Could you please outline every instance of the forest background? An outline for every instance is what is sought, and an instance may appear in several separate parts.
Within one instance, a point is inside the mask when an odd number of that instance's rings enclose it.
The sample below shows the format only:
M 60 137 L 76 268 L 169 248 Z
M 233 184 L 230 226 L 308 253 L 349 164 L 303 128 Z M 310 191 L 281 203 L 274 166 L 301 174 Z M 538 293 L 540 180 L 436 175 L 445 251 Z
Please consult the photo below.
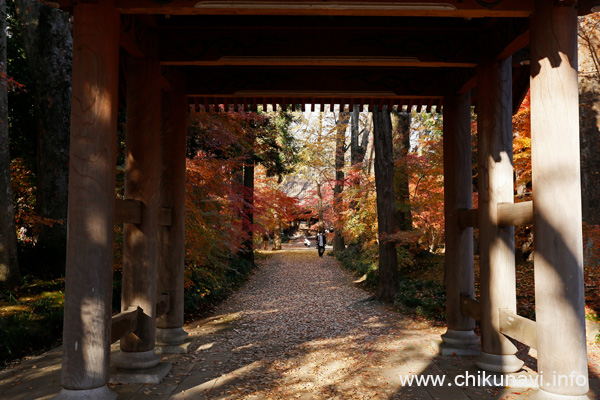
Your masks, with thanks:
M 310 113 L 292 107 L 244 112 L 208 112 L 190 109 L 186 193 L 186 282 L 185 305 L 188 321 L 204 313 L 242 284 L 254 266 L 254 257 L 264 257 L 268 252 L 254 252 L 258 248 L 280 250 L 298 230 L 300 221 L 307 223 L 311 233 L 327 228 L 333 255 L 358 276 L 358 282 L 374 289 L 378 288 L 379 251 L 382 241 L 390 245 L 397 261 L 398 277 L 393 298 L 384 298 L 415 317 L 444 323 L 445 298 L 443 269 L 444 255 L 442 120 L 440 110 L 391 110 L 392 118 L 396 232 L 382 236 L 378 230 L 375 150 L 373 136 L 381 122 L 371 110 L 327 108 Z M 0 1 L 0 89 L 0 209 L 11 211 L 0 214 L 0 365 L 59 344 L 62 331 L 69 149 L 71 37 L 69 15 L 33 0 Z M 596 180 L 600 172 L 600 31 L 600 15 L 594 14 L 580 20 L 580 110 L 586 304 L 587 319 L 598 322 L 600 313 L 600 186 Z M 516 202 L 532 200 L 529 103 L 527 96 L 513 119 Z M 533 231 L 528 226 L 516 228 L 517 285 L 519 314 L 533 319 L 535 315 L 533 284 Z M 115 225 L 114 311 L 120 311 L 120 283 L 122 226 Z M 120 109 L 116 197 L 123 197 L 125 110 Z M 476 113 L 472 113 L 472 142 L 474 154 L 477 148 Z M 474 205 L 477 205 L 477 170 L 473 170 Z

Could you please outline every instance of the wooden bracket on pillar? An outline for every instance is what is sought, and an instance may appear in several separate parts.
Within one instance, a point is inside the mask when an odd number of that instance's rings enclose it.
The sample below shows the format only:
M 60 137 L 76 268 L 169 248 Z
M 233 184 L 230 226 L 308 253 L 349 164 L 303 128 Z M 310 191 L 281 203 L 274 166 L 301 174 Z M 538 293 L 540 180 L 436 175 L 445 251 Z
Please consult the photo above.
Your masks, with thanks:
M 533 201 L 526 201 L 528 202 L 514 203 L 498 203 L 498 226 L 511 226 L 528 225 L 533 224 Z
M 111 344 L 119 340 L 123 337 L 137 330 L 139 316 L 144 313 L 140 307 L 133 307 L 125 311 L 111 317 Z
M 170 294 L 168 293 L 164 293 L 159 296 L 158 297 L 156 307 L 156 316 L 157 318 L 169 312 L 170 308 Z
M 138 200 L 130 200 L 115 199 L 115 223 L 132 223 L 137 224 L 141 223 L 142 202 Z
M 500 318 L 500 332 L 506 336 L 524 344 L 532 348 L 537 349 L 537 333 L 536 322 L 518 315 L 507 309 L 500 309 L 499 320 Z
M 172 208 L 163 207 L 159 209 L 158 218 L 158 224 L 161 226 L 168 226 L 166 227 L 172 226 Z
M 461 229 L 472 227 L 478 227 L 479 223 L 479 209 L 458 209 L 458 215 L 459 225 Z
M 461 310 L 462 314 L 470 317 L 477 321 L 481 320 L 482 311 L 480 302 L 476 300 L 471 298 L 470 295 L 462 294 L 461 297 Z

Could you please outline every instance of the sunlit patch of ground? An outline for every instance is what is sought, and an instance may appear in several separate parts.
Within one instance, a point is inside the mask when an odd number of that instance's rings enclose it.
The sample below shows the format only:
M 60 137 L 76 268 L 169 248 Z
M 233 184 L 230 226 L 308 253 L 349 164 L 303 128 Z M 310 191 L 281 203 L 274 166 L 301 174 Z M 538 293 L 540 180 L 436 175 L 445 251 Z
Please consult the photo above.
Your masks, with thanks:
M 527 389 L 478 387 L 445 387 L 408 385 L 401 379 L 417 376 L 434 376 L 452 380 L 459 373 L 477 374 L 471 357 L 438 356 L 434 342 L 445 329 L 398 313 L 391 307 L 369 300 L 372 294 L 352 283 L 353 278 L 331 257 L 318 258 L 315 249 L 301 249 L 277 252 L 271 256 L 259 259 L 259 269 L 241 289 L 219 307 L 213 316 L 187 326 L 193 340 L 189 354 L 164 356 L 174 365 L 171 372 L 159 385 L 110 385 L 119 395 L 118 400 L 157 399 L 282 399 L 386 399 L 505 399 L 518 400 L 528 398 L 532 391 Z M 0 375 L 0 392 L 21 399 L 50 398 L 59 391 L 58 360 L 53 360 L 43 386 L 30 384 L 32 377 L 43 375 L 31 365 L 42 366 L 42 359 L 13 370 L 14 375 Z M 598 373 L 598 348 L 591 346 L 589 355 L 593 391 L 600 392 Z M 526 373 L 536 374 L 527 368 Z

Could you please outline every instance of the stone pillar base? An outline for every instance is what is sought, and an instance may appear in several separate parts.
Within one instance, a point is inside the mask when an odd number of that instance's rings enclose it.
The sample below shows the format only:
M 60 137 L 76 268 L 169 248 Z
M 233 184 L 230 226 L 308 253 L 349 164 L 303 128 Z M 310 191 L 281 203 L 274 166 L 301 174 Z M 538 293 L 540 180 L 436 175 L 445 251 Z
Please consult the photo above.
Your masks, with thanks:
M 115 400 L 118 394 L 107 387 L 109 386 L 105 385 L 99 388 L 80 390 L 62 389 L 57 396 L 54 397 L 55 400 Z
M 443 342 L 451 346 L 464 347 L 477 346 L 480 342 L 480 337 L 475 334 L 473 330 L 464 331 L 454 330 L 448 329 L 445 333 L 441 335 Z
M 155 340 L 156 344 L 161 345 L 171 345 L 176 346 L 184 343 L 190 334 L 186 333 L 181 326 L 177 328 L 156 328 L 156 336 Z
M 192 343 L 192 339 L 189 339 L 178 345 L 174 345 L 156 344 L 155 347 L 155 352 L 158 354 L 187 354 Z
M 437 350 L 438 354 L 442 356 L 478 356 L 482 353 L 479 345 L 471 346 L 458 346 L 450 345 L 440 340 L 432 341 L 432 347 Z
M 149 351 L 141 352 L 128 352 L 120 351 L 113 356 L 111 361 L 117 368 L 125 370 L 140 370 L 152 368 L 158 364 L 160 360 L 160 356 L 155 353 L 153 349 Z
M 442 342 L 436 341 L 432 343 L 434 347 L 438 349 L 439 354 L 443 356 L 450 356 L 454 355 L 459 356 L 477 356 L 482 352 L 479 345 L 480 339 L 473 331 L 461 331 L 448 329 L 447 332 L 441 335 Z
M 161 362 L 151 368 L 131 370 L 133 369 L 128 369 L 112 368 L 110 372 L 110 376 L 109 383 L 132 384 L 159 384 L 170 371 L 172 367 L 172 364 L 168 362 Z
M 522 369 L 524 362 L 518 358 L 514 354 L 510 355 L 499 355 L 482 352 L 475 360 L 475 364 L 481 369 L 486 371 L 504 373 L 509 373 L 516 372 Z
M 588 400 L 592 398 L 587 395 L 563 395 L 551 393 L 540 389 L 529 398 L 532 400 Z

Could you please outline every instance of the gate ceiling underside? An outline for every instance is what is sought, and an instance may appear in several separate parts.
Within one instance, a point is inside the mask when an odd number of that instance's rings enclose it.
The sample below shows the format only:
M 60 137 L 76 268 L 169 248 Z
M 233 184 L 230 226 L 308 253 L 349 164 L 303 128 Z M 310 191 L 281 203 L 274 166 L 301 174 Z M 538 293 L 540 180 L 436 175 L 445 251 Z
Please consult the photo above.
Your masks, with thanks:
M 190 103 L 209 109 L 221 103 L 227 109 L 254 109 L 257 105 L 278 104 L 283 107 L 313 104 L 367 105 L 417 107 L 441 106 L 445 95 L 473 90 L 473 102 L 477 102 L 476 67 L 482 58 L 496 57 L 501 61 L 513 55 L 513 103 L 516 111 L 529 86 L 529 18 L 534 6 L 534 0 L 460 0 L 443 2 L 419 1 L 324 1 L 116 0 L 117 7 L 122 14 L 121 47 L 133 57 L 144 57 L 151 52 L 150 47 L 158 43 L 158 56 L 163 68 L 163 87 L 167 90 L 183 80 Z M 579 1 L 579 13 L 586 14 L 600 3 L 595 1 Z M 62 1 L 61 6 L 68 9 L 71 1 Z M 573 1 L 557 2 L 572 5 Z

